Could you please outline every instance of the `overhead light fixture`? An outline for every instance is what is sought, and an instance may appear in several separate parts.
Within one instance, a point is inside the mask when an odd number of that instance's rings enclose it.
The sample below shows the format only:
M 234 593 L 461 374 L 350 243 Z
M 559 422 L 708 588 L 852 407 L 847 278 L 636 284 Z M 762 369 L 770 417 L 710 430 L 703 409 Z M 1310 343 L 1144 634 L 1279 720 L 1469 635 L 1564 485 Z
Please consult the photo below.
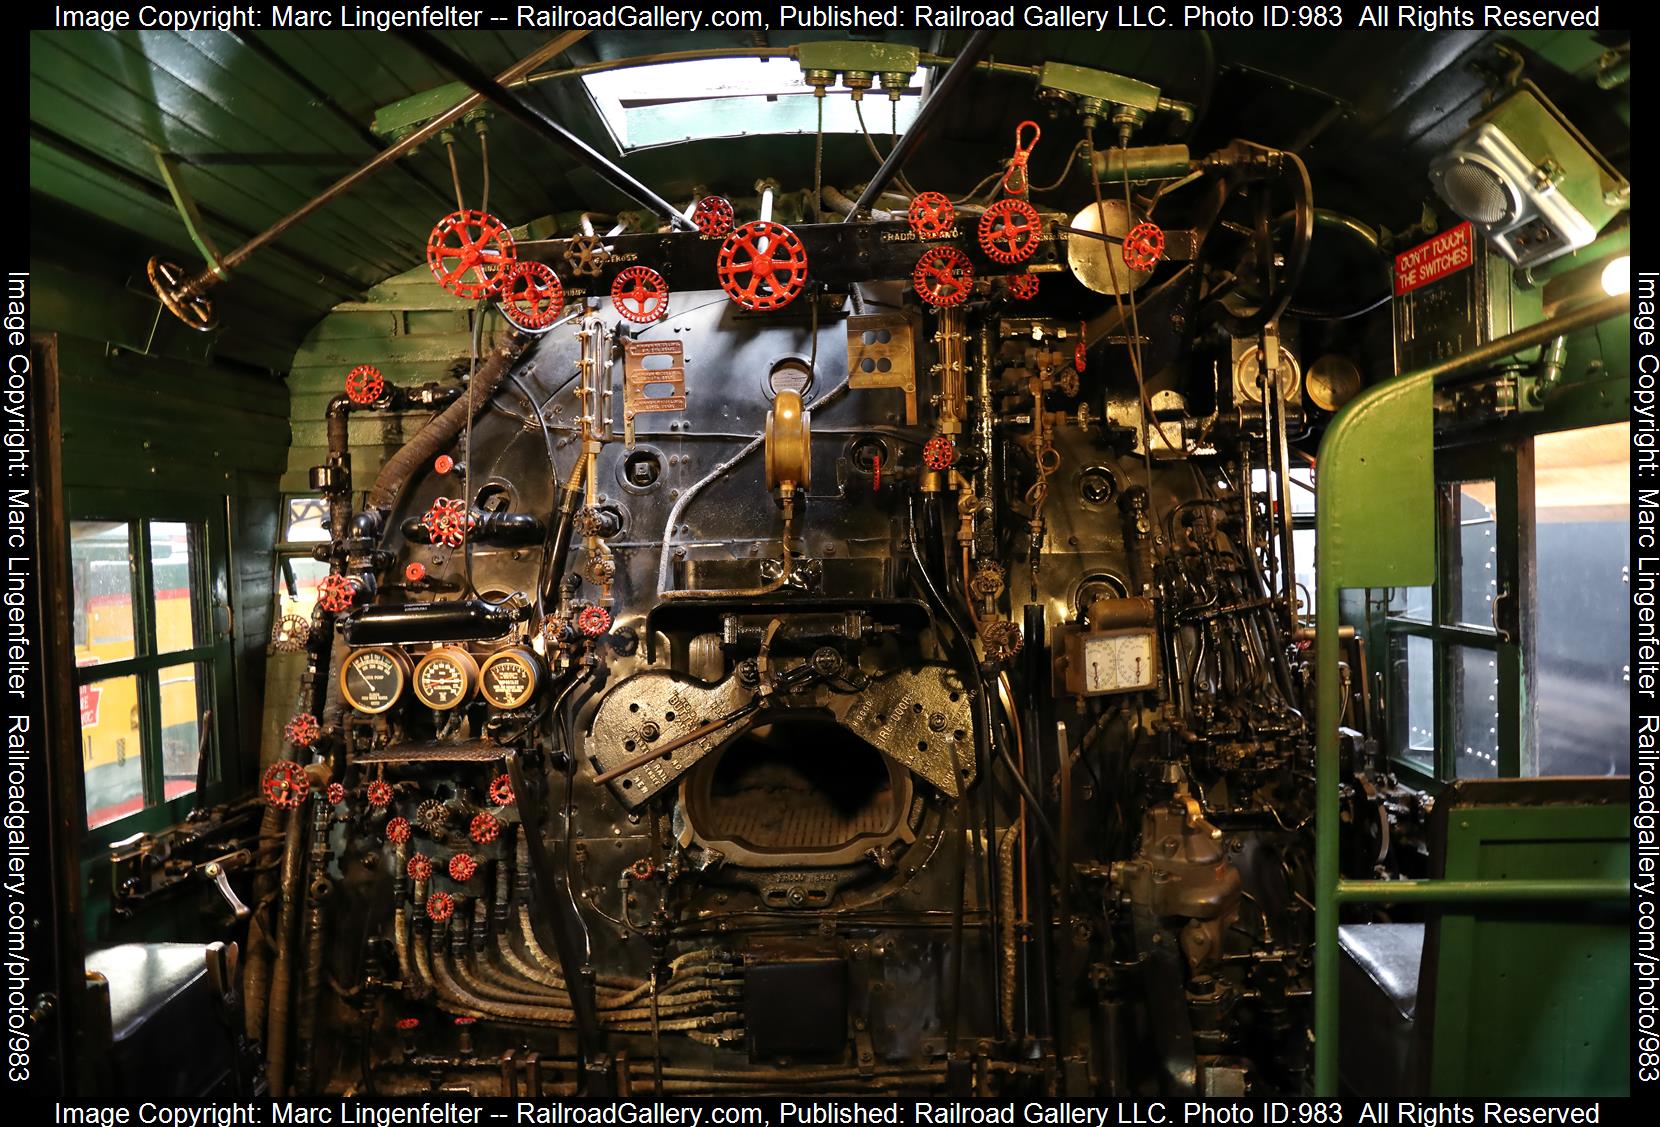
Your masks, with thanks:
M 1630 293 L 1631 269 L 1630 255 L 1621 255 L 1608 262 L 1601 272 L 1601 282 L 1604 292 L 1609 296 L 1618 296 Z

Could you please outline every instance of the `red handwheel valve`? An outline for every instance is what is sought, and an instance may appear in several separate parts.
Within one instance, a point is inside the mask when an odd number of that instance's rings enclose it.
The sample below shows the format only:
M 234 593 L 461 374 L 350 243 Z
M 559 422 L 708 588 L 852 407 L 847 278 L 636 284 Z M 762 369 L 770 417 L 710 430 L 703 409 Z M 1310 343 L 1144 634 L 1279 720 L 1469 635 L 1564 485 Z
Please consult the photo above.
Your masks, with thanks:
M 1034 207 L 1022 199 L 1008 198 L 994 203 L 983 212 L 978 225 L 978 239 L 983 251 L 996 262 L 1004 264 L 1016 264 L 1030 258 L 1039 245 L 1042 235 L 1041 217 Z
M 579 612 L 576 622 L 577 630 L 586 637 L 595 638 L 605 633 L 610 628 L 612 621 L 611 613 L 603 606 L 591 605 Z
M 669 295 L 669 288 L 662 275 L 652 268 L 644 266 L 634 266 L 621 271 L 614 280 L 611 290 L 612 305 L 622 317 L 632 322 L 644 324 L 658 320 L 665 314 Z
M 406 866 L 406 873 L 411 880 L 429 880 L 433 872 L 433 864 L 431 859 L 423 853 L 415 853 L 409 859 Z
M 369 805 L 374 808 L 379 809 L 385 808 L 391 804 L 393 797 L 392 787 L 382 779 L 377 779 L 370 782 L 366 790 L 366 798 Z
M 937 471 L 948 470 L 956 463 L 957 449 L 953 439 L 946 435 L 936 435 L 928 440 L 924 446 L 922 456 L 925 467 L 930 470 Z
M 453 915 L 455 908 L 454 900 L 449 894 L 442 892 L 434 892 L 428 897 L 426 909 L 429 918 L 436 923 L 446 922 Z
M 908 224 L 919 239 L 935 239 L 944 237 L 949 234 L 955 222 L 955 211 L 950 199 L 941 193 L 933 191 L 921 192 L 912 202 L 907 213 Z
M 1144 221 L 1133 226 L 1125 235 L 1121 250 L 1121 256 L 1126 265 L 1137 271 L 1151 270 L 1162 258 L 1165 246 L 1165 235 L 1156 224 Z
M 411 835 L 411 823 L 405 818 L 400 816 L 389 819 L 385 827 L 385 836 L 387 841 L 393 844 L 401 844 L 408 841 Z
M 1040 287 L 1040 280 L 1038 276 L 1033 274 L 1021 274 L 1007 278 L 1007 287 L 1011 296 L 1015 299 L 1021 301 L 1030 301 L 1035 299 L 1038 295 Z
M 540 333 L 552 328 L 562 312 L 565 298 L 562 282 L 552 268 L 541 262 L 525 261 L 515 263 L 506 273 L 501 285 L 501 296 L 498 307 L 503 316 L 517 328 L 527 332 Z
M 310 780 L 301 764 L 290 760 L 278 760 L 270 765 L 263 774 L 261 787 L 264 798 L 269 805 L 282 809 L 294 809 L 301 805 L 310 792 Z
M 476 873 L 478 866 L 476 861 L 469 853 L 455 853 L 450 859 L 448 865 L 448 871 L 450 878 L 458 883 L 467 881 Z
M 325 793 L 327 801 L 332 805 L 338 806 L 344 803 L 346 795 L 345 787 L 340 783 L 334 782 L 327 785 Z
M 960 304 L 968 297 L 973 288 L 974 274 L 972 262 L 961 251 L 949 246 L 936 246 L 925 251 L 915 265 L 912 276 L 915 292 L 927 303 L 936 307 L 948 307 Z
M 488 795 L 492 803 L 499 806 L 514 805 L 515 799 L 510 775 L 503 773 L 491 781 L 488 790 Z
M 284 734 L 289 743 L 301 748 L 309 748 L 317 742 L 321 735 L 320 724 L 316 717 L 308 713 L 302 713 L 293 717 L 285 727 Z
M 721 288 L 736 305 L 754 311 L 772 311 L 789 305 L 804 289 L 808 274 L 807 252 L 799 237 L 787 227 L 767 221 L 754 221 L 738 227 L 727 236 L 717 252 L 716 271 Z
M 374 365 L 362 364 L 351 369 L 347 374 L 344 387 L 347 398 L 354 404 L 360 406 L 369 406 L 380 400 L 386 392 L 386 384 L 383 375 Z
M 505 286 L 516 259 L 516 248 L 509 230 L 494 216 L 476 209 L 454 212 L 440 220 L 429 237 L 427 256 L 430 269 L 440 285 L 454 295 L 473 300 L 495 295 Z
M 469 828 L 469 836 L 475 844 L 486 845 L 494 841 L 499 837 L 501 824 L 494 816 L 486 812 L 481 812 L 472 819 Z
M 724 197 L 711 195 L 704 197 L 697 202 L 691 219 L 702 234 L 708 237 L 724 237 L 733 230 L 734 210 L 730 201 Z
M 340 574 L 330 574 L 320 582 L 317 591 L 317 603 L 326 612 L 332 614 L 340 614 L 349 610 L 357 598 L 358 586 L 350 577 Z
M 421 520 L 420 525 L 427 533 L 429 542 L 458 550 L 465 542 L 467 532 L 473 524 L 473 519 L 464 499 L 440 497 L 436 499 Z

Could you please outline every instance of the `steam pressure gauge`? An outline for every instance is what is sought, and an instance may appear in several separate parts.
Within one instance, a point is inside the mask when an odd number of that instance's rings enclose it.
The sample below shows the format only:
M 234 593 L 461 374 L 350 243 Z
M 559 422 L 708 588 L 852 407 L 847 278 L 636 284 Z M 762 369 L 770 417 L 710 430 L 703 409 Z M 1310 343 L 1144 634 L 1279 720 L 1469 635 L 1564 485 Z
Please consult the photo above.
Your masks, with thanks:
M 451 710 L 464 704 L 472 695 L 477 686 L 479 669 L 478 664 L 468 652 L 456 647 L 439 647 L 430 651 L 416 663 L 413 676 L 415 695 L 420 702 L 430 708 L 441 711 Z
M 516 709 L 524 706 L 535 696 L 541 680 L 541 663 L 535 652 L 527 647 L 513 646 L 493 654 L 484 661 L 479 674 L 480 693 L 492 707 L 504 710 Z
M 361 713 L 376 715 L 387 712 L 399 701 L 409 681 L 411 669 L 410 659 L 399 649 L 392 647 L 372 647 L 354 650 L 341 667 L 339 686 L 343 696 L 352 707 Z
M 1155 634 L 1150 631 L 1131 630 L 1085 634 L 1080 645 L 1082 692 L 1087 695 L 1141 691 L 1154 688 L 1157 677 Z

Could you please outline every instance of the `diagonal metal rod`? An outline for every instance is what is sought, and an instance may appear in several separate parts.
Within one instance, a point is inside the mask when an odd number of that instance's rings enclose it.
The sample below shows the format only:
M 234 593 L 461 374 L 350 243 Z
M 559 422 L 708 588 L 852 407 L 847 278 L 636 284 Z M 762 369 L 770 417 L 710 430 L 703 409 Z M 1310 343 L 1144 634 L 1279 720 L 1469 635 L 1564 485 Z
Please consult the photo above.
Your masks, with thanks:
M 614 162 L 538 108 L 527 103 L 519 95 L 428 33 L 414 30 L 402 30 L 393 32 L 427 59 L 454 76 L 536 133 L 564 148 L 611 185 L 682 230 L 695 231 L 697 227 L 675 207 Z
M 866 215 L 881 193 L 899 172 L 953 97 L 957 89 L 974 70 L 981 56 L 985 54 L 994 33 L 992 29 L 980 29 L 975 32 L 933 90 L 909 128 L 902 136 L 860 196 L 853 209 L 842 222 L 851 222 L 861 215 Z
M 485 101 L 482 95 L 475 94 L 458 103 L 397 143 L 385 149 L 364 165 L 337 181 L 317 196 L 248 241 L 210 264 L 208 268 L 183 282 L 172 294 L 177 299 L 199 294 L 222 280 L 251 255 L 330 202 L 359 185 Z M 502 73 L 501 78 L 508 81 L 516 80 L 564 52 L 587 35 L 585 31 L 564 32 Z

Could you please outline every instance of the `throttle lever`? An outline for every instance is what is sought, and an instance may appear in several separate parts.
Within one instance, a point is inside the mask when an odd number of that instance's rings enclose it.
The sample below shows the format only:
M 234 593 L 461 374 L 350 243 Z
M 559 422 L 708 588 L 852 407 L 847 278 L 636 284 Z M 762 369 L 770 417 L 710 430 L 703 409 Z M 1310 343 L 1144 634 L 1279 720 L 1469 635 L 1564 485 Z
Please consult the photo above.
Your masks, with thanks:
M 251 916 L 251 910 L 239 898 L 230 884 L 228 874 L 231 869 L 247 863 L 252 858 L 249 850 L 239 850 L 207 862 L 201 870 L 205 878 L 212 881 L 219 893 L 233 912 L 235 922 L 239 923 Z

